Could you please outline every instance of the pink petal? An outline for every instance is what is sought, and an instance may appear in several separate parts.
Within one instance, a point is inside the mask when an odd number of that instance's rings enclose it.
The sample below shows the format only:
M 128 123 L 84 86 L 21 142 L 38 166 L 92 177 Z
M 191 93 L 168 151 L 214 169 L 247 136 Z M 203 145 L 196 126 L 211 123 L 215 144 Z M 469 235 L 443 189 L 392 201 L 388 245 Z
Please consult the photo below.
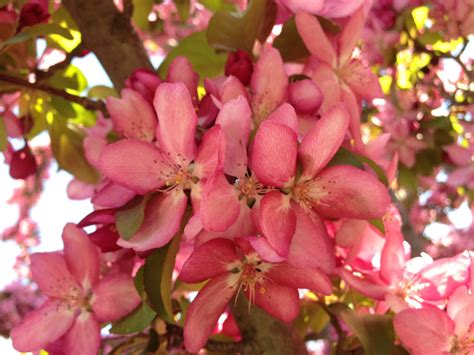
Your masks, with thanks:
M 67 195 L 69 199 L 74 200 L 80 200 L 87 199 L 94 195 L 95 190 L 95 186 L 83 182 L 79 180 L 74 178 L 75 179 L 71 180 L 67 186 Z
M 455 333 L 458 337 L 462 337 L 463 335 L 468 334 L 470 327 L 473 322 L 474 308 L 474 296 L 468 292 L 467 287 L 463 286 L 458 287 L 450 297 L 448 303 L 447 312 L 450 318 L 454 321 L 455 325 Z
M 178 230 L 187 205 L 187 196 L 182 192 L 171 191 L 171 192 L 158 195 L 149 201 L 146 207 L 144 220 L 138 232 L 129 240 L 119 239 L 117 244 L 125 248 L 132 248 L 137 251 L 144 251 L 164 246 L 171 240 Z
M 216 123 L 220 125 L 225 135 L 225 153 L 224 172 L 229 175 L 237 177 L 243 177 L 247 168 L 247 144 L 251 128 L 251 111 L 247 101 L 244 97 L 240 96 L 239 97 L 227 102 L 222 108 L 217 116 Z
M 414 355 L 443 355 L 450 352 L 450 338 L 454 333 L 454 323 L 444 312 L 436 308 L 431 307 L 417 310 L 411 309 L 405 310 L 397 314 L 394 319 L 394 327 L 403 345 Z
M 361 126 L 360 117 L 361 119 L 360 105 L 355 95 L 351 89 L 346 85 L 341 86 L 342 99 L 348 110 L 350 114 L 350 119 L 349 128 L 351 135 L 354 140 L 355 149 L 361 152 L 364 151 L 364 144 L 362 140 L 361 131 Z
M 109 322 L 117 320 L 127 315 L 139 305 L 141 301 L 135 287 L 133 278 L 127 274 L 121 273 L 115 273 L 102 278 L 100 282 L 94 287 L 93 292 L 92 307 L 94 314 L 98 321 L 103 322 Z
M 273 248 L 270 245 L 265 237 L 252 236 L 244 237 L 250 244 L 253 249 L 255 249 L 262 260 L 273 263 L 284 261 L 285 259 L 277 254 Z
M 22 352 L 30 352 L 42 350 L 48 344 L 54 342 L 66 333 L 73 323 L 75 310 L 60 300 L 52 299 L 48 299 L 42 306 L 30 313 L 16 326 L 12 330 L 10 335 L 12 339 L 13 345 L 16 350 Z
M 339 39 L 339 66 L 343 65 L 349 61 L 356 44 L 361 38 L 362 34 L 362 30 L 365 22 L 365 18 L 363 8 L 362 6 L 353 14 L 345 26 L 343 31 Z
M 331 66 L 314 58 L 310 58 L 308 63 L 303 72 L 310 77 L 318 86 L 323 93 L 324 97 L 320 110 L 321 114 L 325 112 L 342 99 L 341 86 L 339 79 Z
M 303 79 L 290 84 L 289 89 L 288 96 L 288 100 L 295 108 L 298 112 L 306 114 L 314 114 L 320 108 L 324 98 L 324 96 L 322 92 L 319 88 L 313 81 L 308 79 Z
M 238 283 L 230 279 L 228 273 L 212 278 L 201 290 L 189 307 L 187 311 L 184 328 L 184 342 L 187 352 L 197 353 L 205 344 L 210 335 L 211 335 L 220 315 L 224 312 L 229 302 L 237 290 Z
M 296 114 L 295 109 L 289 103 L 285 103 L 276 109 L 268 116 L 267 120 L 278 122 L 286 125 L 297 133 L 298 133 L 298 118 Z
M 317 177 L 315 181 L 321 194 L 318 204 L 313 207 L 324 216 L 332 218 L 345 218 L 368 219 L 378 218 L 383 216 L 390 202 L 390 198 L 386 187 L 371 174 L 360 169 L 350 166 L 340 165 L 326 169 Z
M 353 91 L 360 97 L 370 101 L 376 98 L 381 98 L 384 96 L 377 76 L 373 73 L 369 67 L 365 67 L 363 64 L 358 61 L 354 61 L 350 63 L 344 71 L 343 78 Z
M 266 45 L 257 63 L 255 64 L 250 86 L 253 93 L 252 106 L 256 122 L 258 123 L 265 119 L 276 107 L 283 103 L 287 94 L 288 80 L 279 51 L 272 47 Z
M 332 67 L 335 67 L 337 56 L 333 46 L 325 33 L 316 17 L 304 12 L 298 12 L 296 15 L 296 25 L 299 33 L 306 47 L 312 55 L 321 61 L 328 64 Z
M 104 207 L 109 208 L 116 208 L 120 207 L 124 205 L 131 200 L 136 196 L 135 192 L 111 181 L 108 181 L 99 189 L 91 200 L 92 203 L 96 206 Z
M 344 105 L 338 104 L 324 114 L 321 118 L 305 136 L 299 148 L 298 152 L 304 168 L 303 176 L 312 177 L 316 175 L 333 157 L 339 148 L 343 141 L 349 124 L 349 113 Z
M 246 88 L 239 79 L 231 75 L 225 80 L 219 90 L 220 100 L 223 105 L 230 101 L 239 98 L 241 95 L 249 103 L 249 95 Z
M 359 8 L 364 2 L 364 0 L 331 0 L 326 2 L 325 0 L 323 9 L 318 13 L 322 16 L 332 18 L 340 18 L 345 17 L 351 14 Z
M 285 125 L 277 122 L 267 120 L 261 124 L 255 136 L 252 157 L 252 169 L 257 178 L 261 183 L 277 187 L 282 187 L 292 180 L 295 174 L 297 153 L 297 135 L 292 129 Z
M 66 263 L 68 268 L 71 273 L 86 291 L 97 283 L 100 273 L 100 257 L 98 249 L 90 240 L 86 233 L 75 225 L 71 223 L 67 223 L 63 230 L 62 238 L 64 245 L 64 251 Z
M 101 340 L 100 331 L 100 325 L 91 313 L 86 311 L 84 311 L 76 317 L 70 330 L 66 334 L 64 340 L 64 349 L 67 355 L 72 355 L 97 354 L 99 349 Z
M 201 217 L 203 228 L 208 231 L 219 232 L 224 232 L 236 221 L 240 213 L 240 203 L 239 203 L 237 190 L 229 183 L 222 172 L 219 172 L 209 178 L 204 189 L 201 205 Z
M 157 124 L 157 118 L 151 106 L 145 98 L 139 93 L 131 89 L 126 88 L 122 90 L 120 100 L 109 96 L 106 101 L 107 109 L 110 114 L 115 130 L 123 136 L 129 138 L 151 142 L 154 138 Z
M 174 162 L 188 164 L 195 158 L 196 154 L 195 134 L 197 122 L 197 116 L 192 103 L 190 95 L 186 87 L 183 83 L 163 83 L 157 89 L 154 100 L 154 106 L 157 113 L 159 122 L 156 134 L 161 148 L 164 152 L 168 153 Z
M 298 12 L 299 11 L 304 11 L 308 12 L 312 14 L 317 14 L 322 10 L 324 2 L 324 0 L 280 0 L 282 4 L 283 4 L 294 13 Z
M 177 56 L 170 64 L 166 80 L 170 83 L 182 83 L 186 86 L 193 101 L 197 100 L 197 89 L 199 81 L 199 76 L 193 69 L 191 64 L 187 58 L 182 56 Z
M 443 147 L 443 149 L 447 152 L 450 159 L 457 165 L 462 166 L 469 165 L 472 161 L 472 155 L 469 149 L 453 144 L 448 146 Z
M 153 190 L 161 187 L 164 183 L 161 178 L 163 170 L 169 169 L 164 161 L 161 153 L 153 144 L 136 140 L 123 140 L 107 146 L 101 156 L 100 163 L 102 174 L 118 184 L 134 191 L 139 194 L 145 194 Z
M 212 175 L 217 171 L 222 169 L 223 167 L 225 156 L 225 139 L 223 131 L 219 125 L 215 125 L 205 133 L 198 151 L 197 157 L 194 163 L 193 175 L 201 179 L 210 177 Z
M 332 294 L 332 283 L 328 276 L 322 272 L 316 269 L 300 269 L 286 263 L 279 263 L 273 265 L 267 273 L 266 276 L 277 284 L 292 288 L 303 288 L 315 291 L 328 295 Z
M 360 277 L 356 276 L 350 271 L 343 269 L 339 271 L 341 277 L 350 287 L 367 296 L 377 300 L 384 300 L 385 296 L 389 290 L 387 286 L 375 283 Z
M 78 227 L 82 228 L 88 226 L 96 224 L 108 224 L 115 223 L 115 218 L 114 213 L 116 212 L 112 209 L 102 209 L 98 210 L 95 210 L 82 219 L 78 224 Z
M 239 260 L 238 259 L 234 243 L 227 239 L 217 238 L 219 239 L 214 239 L 198 246 L 193 252 L 189 258 L 182 267 L 179 279 L 187 283 L 197 283 L 217 276 L 224 273 L 229 273 L 232 264 Z
M 290 201 L 290 197 L 278 191 L 272 191 L 264 196 L 260 204 L 260 213 L 259 220 L 263 235 L 265 236 L 269 243 L 280 256 L 286 257 L 289 251 L 291 241 L 296 229 L 296 216 L 291 207 Z
M 49 252 L 47 253 L 38 253 L 30 255 L 31 266 L 30 267 L 33 279 L 38 285 L 39 289 L 45 294 L 51 297 L 60 298 L 67 298 L 72 292 L 76 293 L 80 293 L 80 287 L 68 269 L 65 259 L 59 252 Z
M 293 207 L 297 217 L 296 231 L 292 240 L 287 260 L 289 264 L 299 268 L 309 268 L 320 269 L 326 273 L 331 273 L 335 267 L 335 260 L 333 243 L 330 239 L 325 226 L 321 219 L 316 214 L 311 219 L 298 205 Z
M 386 241 L 381 254 L 381 268 L 380 270 L 381 278 L 389 284 L 394 285 L 396 281 L 402 278 L 405 261 L 405 255 L 403 243 L 404 239 L 400 230 L 396 231 L 386 231 Z
M 299 312 L 299 298 L 297 289 L 283 286 L 276 283 L 268 282 L 261 289 L 257 286 L 255 290 L 253 303 L 271 315 L 285 322 L 292 322 L 297 316 Z M 248 293 L 246 297 L 249 297 Z

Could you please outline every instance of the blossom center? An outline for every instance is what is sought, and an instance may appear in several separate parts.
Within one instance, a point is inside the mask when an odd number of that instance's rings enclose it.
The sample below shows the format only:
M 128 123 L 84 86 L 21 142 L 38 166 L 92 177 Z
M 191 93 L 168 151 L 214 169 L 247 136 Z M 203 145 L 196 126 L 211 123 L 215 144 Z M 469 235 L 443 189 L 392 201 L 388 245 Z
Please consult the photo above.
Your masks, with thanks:
M 246 198 L 247 200 L 254 199 L 258 196 L 258 194 L 263 192 L 264 186 L 253 178 L 254 177 L 246 175 L 236 181 L 236 188 L 240 194 L 239 199 Z
M 315 179 L 311 179 L 298 182 L 291 190 L 291 195 L 292 199 L 296 202 L 307 212 L 311 210 L 313 206 L 325 204 L 321 200 L 326 196 L 331 194 L 326 185 L 320 183 L 320 178 L 316 177 Z M 333 183 L 332 181 L 328 181 L 328 183 Z

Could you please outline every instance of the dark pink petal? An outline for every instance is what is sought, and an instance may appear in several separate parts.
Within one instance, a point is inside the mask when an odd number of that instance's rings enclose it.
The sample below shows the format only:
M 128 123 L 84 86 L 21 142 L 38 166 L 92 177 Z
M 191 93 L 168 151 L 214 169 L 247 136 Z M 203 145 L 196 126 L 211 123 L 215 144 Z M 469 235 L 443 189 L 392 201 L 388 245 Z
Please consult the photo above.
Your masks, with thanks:
M 341 86 L 342 99 L 348 110 L 350 114 L 349 130 L 354 141 L 354 145 L 356 150 L 360 151 L 364 151 L 364 144 L 362 140 L 361 131 L 361 124 L 360 120 L 361 114 L 360 105 L 354 93 L 351 88 L 346 85 Z
M 123 136 L 129 138 L 151 142 L 154 138 L 157 124 L 157 118 L 149 102 L 139 93 L 131 89 L 122 89 L 120 100 L 109 96 L 106 101 L 107 109 L 110 114 L 115 130 Z
M 229 273 L 233 263 L 237 262 L 238 260 L 234 243 L 231 240 L 219 238 L 218 239 L 214 239 L 198 246 L 184 264 L 178 279 L 188 283 L 197 283 L 217 276 L 224 273 Z
M 274 121 L 281 123 L 286 125 L 295 131 L 295 133 L 298 133 L 298 117 L 294 109 L 289 103 L 285 103 L 279 107 L 275 110 L 268 116 L 267 120 Z
M 349 113 L 343 104 L 338 104 L 323 115 L 319 121 L 314 125 L 304 138 L 299 148 L 298 152 L 304 168 L 303 176 L 312 177 L 316 175 L 333 157 L 339 148 L 343 141 L 349 124 Z
M 71 273 L 82 286 L 83 289 L 88 290 L 97 283 L 100 275 L 100 257 L 98 249 L 90 240 L 86 233 L 75 225 L 71 223 L 67 223 L 63 230 L 62 238 L 64 245 L 64 254 L 68 269 Z
M 13 346 L 17 351 L 24 352 L 30 352 L 42 350 L 48 344 L 54 342 L 66 333 L 73 323 L 75 310 L 64 303 L 60 300 L 48 299 L 42 306 L 30 313 L 16 326 L 12 330 L 10 335 L 12 339 Z
M 278 263 L 273 265 L 267 273 L 266 276 L 274 282 L 280 285 L 292 288 L 304 288 L 323 293 L 323 294 L 328 295 L 332 294 L 332 283 L 328 276 L 322 272 L 316 269 L 303 269 L 297 268 L 285 262 L 283 263 Z
M 117 244 L 126 248 L 132 248 L 137 251 L 144 251 L 164 246 L 169 242 L 179 229 L 180 224 L 186 208 L 187 198 L 185 194 L 181 191 L 173 191 L 158 195 L 148 202 L 146 207 L 144 220 L 138 232 L 129 240 L 119 239 Z
M 236 220 L 240 213 L 240 204 L 238 198 L 238 192 L 227 180 L 222 172 L 219 172 L 209 178 L 205 186 L 201 203 L 201 214 L 202 226 L 206 231 L 219 232 L 225 232 Z
M 223 131 L 219 125 L 216 125 L 207 131 L 202 140 L 194 165 L 193 176 L 199 177 L 200 179 L 207 178 L 214 174 L 217 171 L 223 168 L 225 156 L 225 139 Z
M 342 66 L 350 60 L 352 53 L 357 42 L 361 39 L 362 31 L 365 22 L 365 18 L 364 13 L 362 5 L 354 14 L 352 14 L 349 20 L 345 26 L 343 31 L 339 39 L 339 55 L 338 62 L 339 66 Z
M 184 342 L 187 352 L 197 353 L 205 344 L 207 340 L 212 333 L 217 322 L 220 316 L 225 310 L 229 302 L 237 290 L 238 284 L 236 280 L 232 280 L 227 273 L 212 278 L 201 290 L 189 307 L 187 311 L 184 328 Z
M 255 136 L 252 155 L 252 170 L 259 181 L 265 184 L 277 187 L 282 187 L 292 180 L 295 174 L 297 153 L 297 136 L 295 132 L 286 125 L 276 122 L 267 120 L 261 124 Z
M 186 87 L 183 83 L 163 83 L 157 89 L 154 100 L 154 106 L 157 113 L 159 122 L 157 130 L 157 136 L 160 147 L 163 151 L 169 154 L 171 159 L 177 163 L 184 164 L 188 164 L 195 158 L 196 154 L 195 134 L 197 122 L 197 116 L 192 103 L 190 95 Z
M 114 223 L 115 221 L 115 210 L 111 209 L 99 209 L 92 212 L 85 217 L 78 223 L 78 227 L 82 228 L 88 226 L 96 224 L 107 224 Z
M 394 324 L 395 330 L 403 345 L 414 355 L 443 355 L 451 352 L 451 338 L 454 334 L 454 323 L 444 312 L 436 308 L 430 308 L 420 309 L 407 309 L 397 314 L 394 319 Z
M 112 208 L 116 208 L 120 207 L 124 205 L 135 197 L 136 195 L 135 191 L 126 188 L 115 183 L 111 181 L 108 181 L 97 191 L 91 201 L 94 205 L 102 207 Z
M 225 153 L 224 172 L 229 175 L 237 177 L 243 177 L 247 168 L 247 144 L 251 128 L 251 111 L 247 101 L 243 96 L 242 96 L 227 102 L 220 111 L 215 123 L 220 125 L 224 133 L 225 139 Z
M 283 103 L 287 94 L 288 80 L 279 51 L 272 47 L 266 45 L 258 61 L 255 65 L 251 81 L 251 89 L 254 95 L 252 101 L 252 106 L 256 122 L 260 122 L 266 118 L 276 107 Z
M 169 168 L 164 161 L 161 153 L 153 144 L 136 140 L 122 140 L 106 147 L 101 155 L 100 164 L 102 174 L 116 183 L 134 191 L 139 194 L 144 194 L 160 187 L 165 183 L 162 179 L 162 171 L 166 171 Z
M 98 227 L 95 231 L 89 234 L 89 237 L 92 242 L 99 247 L 102 253 L 114 251 L 121 249 L 121 247 L 117 245 L 117 240 L 118 241 L 120 237 L 114 224 L 109 224 L 102 227 Z
M 327 63 L 332 67 L 336 67 L 336 62 L 337 56 L 333 46 L 325 33 L 316 17 L 310 14 L 303 12 L 296 13 L 296 25 L 299 33 L 306 47 L 312 55 L 323 62 Z
M 101 340 L 100 331 L 100 325 L 91 313 L 86 311 L 83 311 L 76 317 L 70 330 L 66 334 L 64 340 L 64 349 L 66 354 L 69 355 L 97 354 L 99 349 Z
M 117 320 L 127 315 L 139 305 L 141 301 L 135 287 L 133 278 L 127 274 L 121 273 L 115 273 L 105 277 L 95 286 L 93 290 L 92 309 L 97 320 L 101 322 L 109 322 Z
M 320 193 L 319 203 L 313 207 L 322 215 L 333 218 L 345 218 L 368 219 L 378 218 L 383 216 L 390 202 L 390 198 L 386 187 L 373 175 L 365 171 L 351 166 L 339 165 L 324 170 L 314 181 L 317 185 Z
M 385 296 L 389 291 L 388 285 L 387 286 L 372 282 L 363 278 L 356 276 L 350 271 L 344 269 L 339 271 L 341 277 L 348 285 L 356 290 L 361 293 L 367 296 L 377 300 L 384 300 Z
M 48 252 L 46 253 L 38 253 L 30 255 L 31 269 L 33 280 L 37 283 L 40 290 L 45 294 L 51 297 L 60 298 L 68 298 L 73 293 L 80 293 L 80 287 L 68 269 L 64 256 L 57 252 Z
M 386 232 L 386 241 L 381 254 L 381 265 L 380 272 L 381 278 L 389 284 L 394 285 L 396 281 L 402 278 L 405 261 L 405 255 L 403 243 L 403 236 L 400 230 L 392 230 Z
M 317 214 L 312 217 L 308 216 L 298 205 L 293 207 L 297 217 L 296 230 L 291 243 L 287 261 L 292 265 L 299 268 L 310 268 L 319 269 L 326 273 L 330 274 L 335 268 L 335 260 L 333 244 L 327 232 L 324 224 Z
M 285 195 L 278 191 L 272 191 L 264 196 L 260 204 L 260 211 L 259 221 L 262 232 L 276 253 L 283 257 L 286 257 L 289 251 L 291 240 L 295 232 L 296 226 L 296 216 L 291 207 L 290 200 L 290 196 Z
M 285 259 L 277 254 L 275 250 L 271 246 L 268 242 L 268 240 L 264 237 L 253 236 L 249 236 L 244 238 L 249 242 L 251 246 L 258 254 L 262 260 L 267 261 L 273 263 L 284 261 Z
M 267 282 L 262 286 L 257 285 L 255 289 L 253 303 L 271 315 L 285 322 L 292 322 L 297 316 L 299 312 L 299 298 L 297 288 L 291 288 L 279 285 L 279 284 L 271 282 Z M 248 298 L 250 296 L 246 294 Z
M 199 81 L 199 76 L 193 69 L 191 64 L 187 58 L 182 56 L 177 56 L 170 64 L 166 80 L 171 83 L 183 83 L 186 87 L 193 100 L 193 101 L 197 100 L 197 89 Z
M 320 107 L 323 101 L 324 97 L 323 93 L 315 83 L 312 80 L 306 79 L 297 81 L 289 85 L 288 96 L 288 100 L 294 107 L 298 112 L 306 114 L 314 114 Z

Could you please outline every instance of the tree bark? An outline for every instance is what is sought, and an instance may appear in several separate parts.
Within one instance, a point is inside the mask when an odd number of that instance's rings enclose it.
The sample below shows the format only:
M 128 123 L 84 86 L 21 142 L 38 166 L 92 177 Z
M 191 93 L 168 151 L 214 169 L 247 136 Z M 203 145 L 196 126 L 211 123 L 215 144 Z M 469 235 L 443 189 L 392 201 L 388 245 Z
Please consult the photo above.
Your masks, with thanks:
M 69 12 L 77 24 L 82 35 L 82 40 L 86 48 L 92 50 L 97 56 L 115 87 L 119 90 L 124 86 L 125 81 L 134 69 L 142 67 L 152 69 L 153 68 L 141 41 L 131 24 L 128 16 L 119 12 L 114 3 L 110 0 L 63 0 L 62 3 Z

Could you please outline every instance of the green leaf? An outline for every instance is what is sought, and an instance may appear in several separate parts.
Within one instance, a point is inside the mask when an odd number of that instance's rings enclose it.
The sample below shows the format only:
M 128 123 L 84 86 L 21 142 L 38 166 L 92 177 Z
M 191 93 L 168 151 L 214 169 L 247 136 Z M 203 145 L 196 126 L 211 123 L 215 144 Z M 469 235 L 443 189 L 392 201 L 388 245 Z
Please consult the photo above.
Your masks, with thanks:
M 56 48 L 61 49 L 69 53 L 81 43 L 82 36 L 74 20 L 64 6 L 60 6 L 52 15 L 51 20 L 56 24 L 60 26 L 68 29 L 71 34 L 72 38 L 70 39 L 60 36 L 53 34 L 47 37 L 47 42 L 49 46 Z
M 40 24 L 33 26 L 24 28 L 21 32 L 5 41 L 0 44 L 0 47 L 20 43 L 41 36 L 51 35 L 54 34 L 62 37 L 68 39 L 73 39 L 71 32 L 67 29 L 53 23 L 49 23 L 45 24 Z
M 158 72 L 162 77 L 166 77 L 166 74 L 173 59 L 179 56 L 185 56 L 191 63 L 195 71 L 199 74 L 201 78 L 217 76 L 223 73 L 226 60 L 226 55 L 220 54 L 216 54 L 214 49 L 207 44 L 206 36 L 205 32 L 196 32 L 184 38 L 179 42 L 178 46 L 172 49 L 168 54 L 166 58 L 160 66 Z
M 73 90 L 79 93 L 86 89 L 88 85 L 87 80 L 81 70 L 77 67 L 73 65 L 69 65 L 66 69 L 56 71 L 53 76 L 49 78 L 48 83 L 55 88 L 59 88 Z
M 133 0 L 133 12 L 132 19 L 139 28 L 143 30 L 149 30 L 149 24 L 148 17 L 151 11 L 154 4 L 154 0 Z
M 133 200 L 125 206 L 118 209 L 115 213 L 115 221 L 117 229 L 121 238 L 128 240 L 138 231 L 144 220 L 145 212 L 146 205 L 151 195 L 149 195 L 142 197 L 138 197 Z
M 241 49 L 251 53 L 255 42 L 261 32 L 267 30 L 267 27 L 265 17 L 273 14 L 272 6 L 274 6 L 273 2 L 266 0 L 251 0 L 245 11 L 241 13 L 233 13 L 221 11 L 216 12 L 209 22 L 207 33 L 207 38 L 210 45 L 216 49 L 227 50 L 232 50 Z
M 369 223 L 382 233 L 384 236 L 385 234 L 385 229 L 383 221 L 381 218 L 379 218 L 375 219 L 369 220 Z
M 119 96 L 117 92 L 114 88 L 102 85 L 99 85 L 92 87 L 88 92 L 87 96 L 90 98 L 104 99 L 111 96 L 112 97 L 119 98 Z
M 316 16 L 320 24 L 324 31 L 333 35 L 335 35 L 341 32 L 342 32 L 342 28 L 337 23 L 330 19 L 322 16 Z
M 4 151 L 7 147 L 7 134 L 4 118 L 0 116 L 0 151 Z
M 302 58 L 308 57 L 310 54 L 305 45 L 298 32 L 296 27 L 295 18 L 293 17 L 284 24 L 280 35 L 276 37 L 272 45 L 281 52 L 280 53 L 284 61 L 295 61 Z
M 150 324 L 156 316 L 156 313 L 148 304 L 144 302 L 137 309 L 127 316 L 114 323 L 110 331 L 111 333 L 116 334 L 129 334 L 133 333 L 140 332 L 150 325 Z
M 183 219 L 179 230 L 170 243 L 163 247 L 155 250 L 146 260 L 144 266 L 144 287 L 150 303 L 152 307 L 157 313 L 160 318 L 171 323 L 175 323 L 173 316 L 171 303 L 172 277 L 175 261 L 184 228 L 191 211 L 187 211 Z
M 378 178 L 384 185 L 388 187 L 389 183 L 385 173 L 383 169 L 376 163 L 371 159 L 365 156 L 359 154 L 355 154 L 359 161 L 368 165 L 376 174 Z
M 180 20 L 184 23 L 185 22 L 189 19 L 190 11 L 190 0 L 174 0 L 175 5 L 177 9 Z
M 235 5 L 225 0 L 200 0 L 199 2 L 205 7 L 210 10 L 214 12 L 219 11 L 234 11 L 235 9 Z

